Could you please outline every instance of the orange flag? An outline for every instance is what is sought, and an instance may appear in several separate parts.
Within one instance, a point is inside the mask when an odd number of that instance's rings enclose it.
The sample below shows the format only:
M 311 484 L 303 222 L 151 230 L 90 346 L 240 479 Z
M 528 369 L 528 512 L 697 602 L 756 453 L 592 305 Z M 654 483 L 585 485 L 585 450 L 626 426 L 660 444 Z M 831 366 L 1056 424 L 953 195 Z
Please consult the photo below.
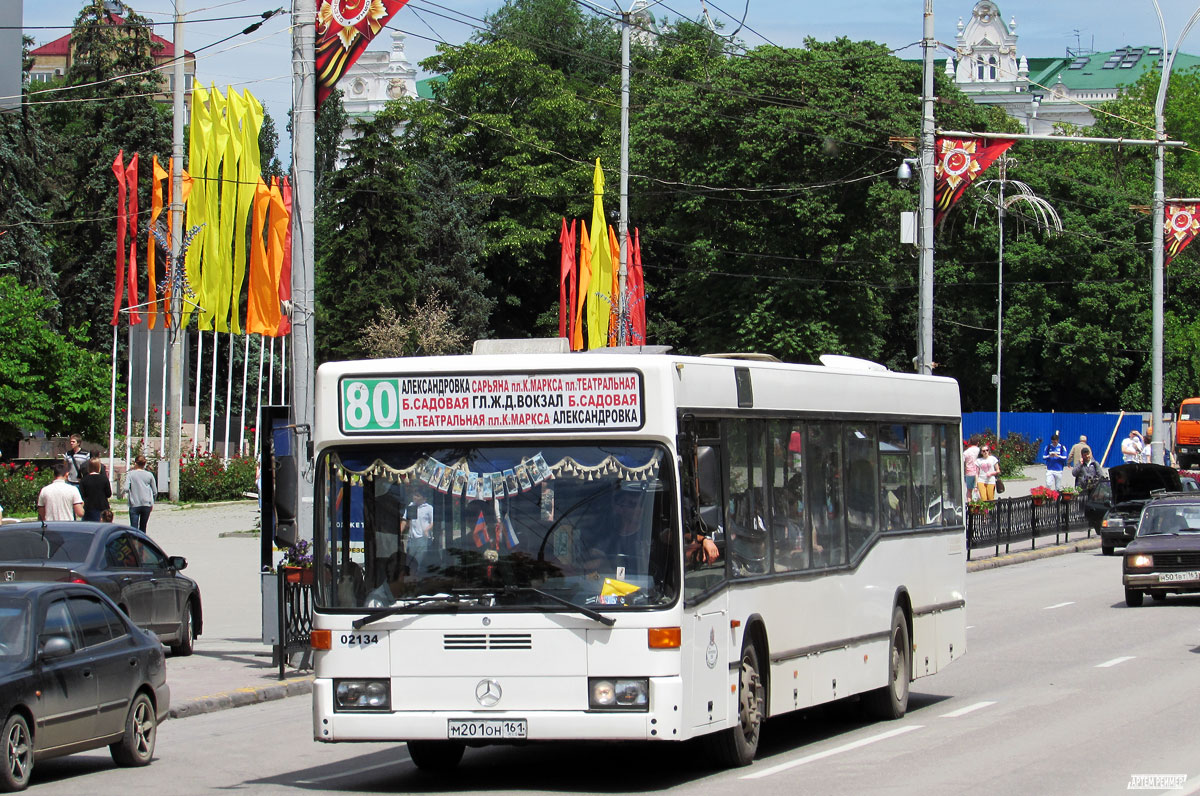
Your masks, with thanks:
M 291 297 L 292 271 L 292 226 L 291 222 L 292 208 L 292 188 L 288 177 L 283 177 L 280 184 L 283 201 L 289 220 L 283 245 L 284 252 L 282 270 L 279 277 L 279 297 L 281 301 L 290 301 Z M 281 310 L 280 322 L 276 336 L 282 336 L 287 334 L 292 330 L 289 315 Z
M 151 214 L 148 231 L 147 256 L 147 301 L 148 329 L 154 330 L 157 319 L 157 305 L 156 254 L 157 246 L 154 235 L 154 230 L 163 208 L 162 183 L 169 175 L 160 165 L 155 154 L 152 159 Z
M 138 246 L 137 230 L 138 208 L 138 175 L 139 153 L 135 152 L 126 167 L 126 183 L 128 202 L 128 217 L 130 246 L 126 292 L 130 326 L 141 324 L 137 283 L 137 267 L 136 254 Z
M 264 230 L 268 209 L 271 203 L 271 191 L 259 176 L 253 203 L 250 242 L 250 262 L 247 301 L 246 332 L 269 336 L 273 336 L 279 325 L 279 303 L 275 279 L 270 270 L 264 238 Z
M 274 177 L 270 190 L 270 214 L 269 231 L 267 239 L 267 252 L 276 298 L 275 305 L 276 319 L 276 328 L 272 331 L 271 336 L 281 336 L 282 316 L 280 298 L 280 287 L 285 259 L 285 245 L 290 224 L 290 216 L 283 196 L 283 192 L 278 177 Z
M 588 288 L 591 277 L 591 249 L 586 224 L 581 219 L 579 236 L 580 258 L 577 302 L 571 342 L 571 349 L 577 351 L 584 350 L 583 325 L 583 313 L 587 298 Z

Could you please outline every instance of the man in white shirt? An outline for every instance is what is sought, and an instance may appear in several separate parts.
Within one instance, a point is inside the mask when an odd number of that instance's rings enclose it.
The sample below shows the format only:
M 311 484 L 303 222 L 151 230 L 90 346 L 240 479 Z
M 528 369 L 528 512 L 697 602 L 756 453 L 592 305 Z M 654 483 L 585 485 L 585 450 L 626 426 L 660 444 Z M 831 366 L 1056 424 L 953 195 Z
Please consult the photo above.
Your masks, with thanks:
M 1129 435 L 1121 444 L 1121 450 L 1123 462 L 1127 463 L 1132 462 L 1137 462 L 1141 460 L 1143 445 L 1141 434 L 1136 430 L 1131 430 Z
M 38 515 L 40 520 L 45 522 L 58 521 L 73 521 L 83 516 L 84 512 L 83 499 L 78 489 L 67 482 L 68 466 L 67 461 L 60 461 L 55 464 L 55 479 L 40 491 L 38 499 Z
M 425 487 L 417 486 L 412 491 L 412 501 L 406 509 L 404 518 L 407 523 L 407 537 L 406 550 L 410 564 L 410 570 L 415 573 L 421 572 L 423 563 L 431 547 L 434 517 L 433 506 L 427 502 Z

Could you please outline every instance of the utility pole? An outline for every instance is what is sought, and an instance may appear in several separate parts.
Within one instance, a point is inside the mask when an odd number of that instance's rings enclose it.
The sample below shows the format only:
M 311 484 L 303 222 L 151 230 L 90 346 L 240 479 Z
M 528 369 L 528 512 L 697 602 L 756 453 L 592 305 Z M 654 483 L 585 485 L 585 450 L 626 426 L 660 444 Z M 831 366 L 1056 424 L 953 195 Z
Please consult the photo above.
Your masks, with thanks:
M 313 472 L 308 455 L 314 421 L 314 349 L 315 293 L 314 287 L 315 161 L 316 84 L 315 65 L 316 0 L 294 0 L 292 10 L 293 26 L 293 81 L 295 101 L 293 116 L 293 160 L 292 173 L 293 191 L 292 358 L 292 422 L 296 426 L 294 455 L 297 467 L 296 531 L 298 539 L 313 539 Z
M 619 249 L 618 308 L 617 316 L 618 322 L 617 345 L 627 345 L 627 320 L 629 316 L 629 306 L 626 294 L 627 267 L 629 247 L 628 242 L 629 123 L 630 79 L 630 27 L 632 19 L 631 11 L 622 11 L 621 48 L 621 79 L 620 180 Z
M 922 120 L 920 154 L 920 259 L 919 288 L 918 373 L 932 375 L 933 361 L 933 294 L 934 272 L 933 245 L 935 140 L 934 95 L 934 50 L 936 43 L 934 27 L 933 0 L 925 0 L 922 46 L 923 50 Z
M 184 0 L 174 0 L 175 12 L 173 31 L 174 62 L 173 67 L 174 86 L 172 92 L 173 114 L 173 132 L 171 174 L 170 231 L 171 249 L 168 260 L 168 273 L 173 275 L 182 246 L 182 229 L 184 210 L 182 190 L 185 74 L 185 51 L 183 46 L 184 16 Z M 171 501 L 178 501 L 180 492 L 180 470 L 183 379 L 183 346 L 186 335 L 181 327 L 183 292 L 178 280 L 170 279 L 170 330 L 167 337 L 170 346 L 168 407 L 164 407 L 164 413 L 170 412 L 168 424 L 169 440 L 167 448 L 169 481 L 168 496 Z

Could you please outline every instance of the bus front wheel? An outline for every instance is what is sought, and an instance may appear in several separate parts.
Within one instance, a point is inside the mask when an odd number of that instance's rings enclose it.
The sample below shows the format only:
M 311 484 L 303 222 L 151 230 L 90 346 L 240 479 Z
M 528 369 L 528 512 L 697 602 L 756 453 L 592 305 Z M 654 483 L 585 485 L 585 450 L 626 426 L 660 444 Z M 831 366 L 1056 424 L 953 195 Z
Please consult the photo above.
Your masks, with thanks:
M 423 771 L 434 773 L 445 773 L 454 769 L 462 759 L 465 748 L 464 744 L 450 741 L 408 741 L 407 745 L 410 757 L 417 768 Z
M 710 751 L 715 759 L 725 766 L 730 767 L 750 765 L 756 755 L 765 711 L 765 693 L 757 649 L 752 642 L 747 641 L 742 653 L 738 685 L 738 722 L 733 726 L 712 735 L 708 736 Z
M 872 715 L 885 720 L 892 720 L 901 718 L 906 714 L 911 676 L 911 646 L 907 622 L 903 611 L 898 605 L 894 610 L 889 640 L 888 685 L 869 693 L 864 696 L 865 705 Z

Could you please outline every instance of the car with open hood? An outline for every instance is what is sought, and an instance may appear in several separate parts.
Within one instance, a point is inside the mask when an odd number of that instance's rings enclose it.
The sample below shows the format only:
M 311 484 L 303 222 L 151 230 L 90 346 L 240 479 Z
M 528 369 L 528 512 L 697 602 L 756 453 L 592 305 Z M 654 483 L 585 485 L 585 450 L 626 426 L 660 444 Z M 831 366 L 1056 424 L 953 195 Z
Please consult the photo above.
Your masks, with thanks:
M 1156 601 L 1164 601 L 1169 593 L 1200 593 L 1200 495 L 1195 492 L 1160 495 L 1146 503 L 1141 514 L 1136 537 L 1126 548 L 1124 556 L 1123 579 L 1126 603 L 1132 607 L 1140 606 L 1148 593 Z
M 1179 474 L 1175 469 L 1157 464 L 1132 462 L 1112 467 L 1109 471 L 1108 485 L 1109 495 L 1107 510 L 1099 528 L 1102 550 L 1105 555 L 1111 555 L 1116 547 L 1125 547 L 1134 539 L 1142 509 L 1155 493 L 1181 491 L 1182 487 Z

